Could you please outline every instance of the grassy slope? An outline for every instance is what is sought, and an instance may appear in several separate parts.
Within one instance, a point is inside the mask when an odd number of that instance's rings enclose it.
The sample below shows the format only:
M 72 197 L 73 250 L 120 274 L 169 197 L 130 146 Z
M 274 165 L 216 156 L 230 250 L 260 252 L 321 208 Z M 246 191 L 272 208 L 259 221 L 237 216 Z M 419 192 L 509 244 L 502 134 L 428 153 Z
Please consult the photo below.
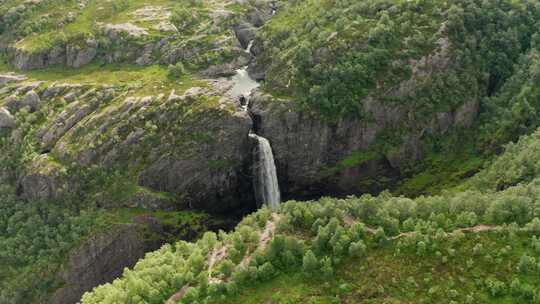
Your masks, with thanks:
M 456 239 L 449 240 L 440 246 L 441 255 L 433 254 L 419 256 L 415 253 L 407 253 L 396 255 L 396 242 L 380 247 L 374 245 L 365 258 L 350 258 L 337 267 L 335 276 L 328 278 L 311 278 L 303 274 L 288 273 L 279 275 L 268 282 L 242 289 L 238 295 L 211 303 L 224 303 L 228 304 L 239 303 L 247 304 L 264 303 L 318 303 L 322 304 L 349 303 L 447 303 L 454 301 L 458 303 L 468 303 L 467 296 L 473 297 L 475 303 L 515 303 L 524 299 L 513 297 L 510 293 L 493 298 L 488 289 L 483 288 L 486 278 L 493 278 L 505 282 L 509 282 L 516 278 L 533 286 L 540 284 L 540 277 L 536 275 L 515 274 L 515 269 L 522 254 L 536 255 L 527 245 L 529 239 L 524 235 L 509 241 L 497 233 L 489 232 L 480 234 L 469 233 L 460 240 Z M 473 247 L 481 243 L 484 248 L 482 253 L 473 255 Z M 512 244 L 512 249 L 503 255 L 498 255 L 508 244 Z M 449 250 L 454 250 L 450 256 Z

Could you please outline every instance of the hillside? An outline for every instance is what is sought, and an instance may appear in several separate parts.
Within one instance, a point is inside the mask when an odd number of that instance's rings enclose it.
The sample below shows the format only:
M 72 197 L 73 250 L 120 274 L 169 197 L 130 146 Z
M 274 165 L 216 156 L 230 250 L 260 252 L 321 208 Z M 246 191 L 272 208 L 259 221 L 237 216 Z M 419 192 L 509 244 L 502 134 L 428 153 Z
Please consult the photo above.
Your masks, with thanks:
M 311 303 L 535 303 L 540 299 L 540 264 L 540 225 L 538 201 L 538 178 L 532 179 L 498 192 L 473 190 L 415 199 L 396 197 L 386 193 L 376 197 L 369 195 L 339 199 L 326 198 L 311 202 L 287 202 L 277 211 L 263 209 L 245 218 L 232 233 L 207 233 L 196 243 L 181 242 L 165 246 L 141 260 L 133 269 L 124 271 L 123 278 L 97 288 L 83 297 L 83 303 L 300 303 L 307 301 Z M 504 180 L 511 176 L 519 180 L 527 180 L 525 170 L 517 175 L 500 167 L 538 169 L 538 154 L 530 153 L 532 166 L 522 165 L 518 155 L 533 151 L 540 131 L 511 147 L 484 172 L 473 178 L 474 183 L 496 186 L 487 176 L 495 172 Z
M 401 1 L 379 0 L 152 0 L 0 0 L 0 81 L 0 269 L 0 303 L 169 303 L 488 303 L 537 303 L 540 298 L 540 226 L 539 184 L 540 92 L 537 85 L 540 73 L 540 3 L 535 0 L 429 0 Z

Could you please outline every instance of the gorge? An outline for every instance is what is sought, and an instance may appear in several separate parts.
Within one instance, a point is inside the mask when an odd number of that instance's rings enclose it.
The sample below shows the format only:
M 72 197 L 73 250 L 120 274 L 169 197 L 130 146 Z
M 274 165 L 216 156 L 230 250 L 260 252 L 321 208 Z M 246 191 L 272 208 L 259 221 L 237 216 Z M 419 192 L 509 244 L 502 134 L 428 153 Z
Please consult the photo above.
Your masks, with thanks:
M 161 304 L 210 304 L 371 303 L 536 303 L 540 298 L 539 141 L 540 113 L 540 5 L 537 0 L 432 0 L 410 1 L 376 0 L 117 0 L 0 0 L 0 127 L 0 270 L 0 304 Z

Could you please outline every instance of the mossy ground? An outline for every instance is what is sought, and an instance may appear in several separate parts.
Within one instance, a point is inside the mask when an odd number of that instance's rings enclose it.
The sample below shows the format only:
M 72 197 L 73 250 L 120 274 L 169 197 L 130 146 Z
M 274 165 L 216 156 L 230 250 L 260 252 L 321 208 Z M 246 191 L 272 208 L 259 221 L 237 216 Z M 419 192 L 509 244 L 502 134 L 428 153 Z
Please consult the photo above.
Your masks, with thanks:
M 197 76 L 187 73 L 178 79 L 174 79 L 169 76 L 167 67 L 161 65 L 141 66 L 133 64 L 106 64 L 99 62 L 95 62 L 80 68 L 71 68 L 63 66 L 54 66 L 39 70 L 29 71 L 24 73 L 30 80 L 43 81 L 50 83 L 56 82 L 93 85 L 106 85 L 122 87 L 129 91 L 131 96 L 137 96 L 156 95 L 160 93 L 169 93 L 173 88 L 179 94 L 192 87 L 197 86 L 207 86 L 206 82 L 200 80 Z M 15 71 L 7 63 L 3 62 L 0 57 L 0 73 L 5 73 Z

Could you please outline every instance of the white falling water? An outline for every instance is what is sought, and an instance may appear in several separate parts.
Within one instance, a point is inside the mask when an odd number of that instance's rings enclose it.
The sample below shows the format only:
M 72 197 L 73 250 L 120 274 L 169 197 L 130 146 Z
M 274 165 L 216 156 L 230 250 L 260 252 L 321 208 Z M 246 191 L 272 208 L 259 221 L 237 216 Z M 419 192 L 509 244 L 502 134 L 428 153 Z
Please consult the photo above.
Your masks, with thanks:
M 246 49 L 245 50 L 246 53 L 251 54 L 251 50 L 253 46 L 254 42 L 254 40 L 251 40 L 248 45 Z
M 229 94 L 235 98 L 242 96 L 248 96 L 252 90 L 259 87 L 260 85 L 259 83 L 250 77 L 247 71 L 247 66 L 237 70 L 235 75 L 232 78 L 234 85 L 230 91 Z
M 281 199 L 278 181 L 275 163 L 270 143 L 267 139 L 251 133 L 249 136 L 258 142 L 257 154 L 255 158 L 255 164 L 254 168 L 255 180 L 254 185 L 256 198 L 259 205 L 265 204 L 272 209 L 278 209 L 281 201 Z
M 244 66 L 243 68 L 236 70 L 236 74 L 231 79 L 234 85 L 228 93 L 235 98 L 242 96 L 246 97 L 250 94 L 252 90 L 259 87 L 261 85 L 257 81 L 251 78 L 247 70 L 249 66 Z M 255 40 L 251 40 L 248 46 L 245 50 L 245 52 L 250 53 L 252 47 Z

